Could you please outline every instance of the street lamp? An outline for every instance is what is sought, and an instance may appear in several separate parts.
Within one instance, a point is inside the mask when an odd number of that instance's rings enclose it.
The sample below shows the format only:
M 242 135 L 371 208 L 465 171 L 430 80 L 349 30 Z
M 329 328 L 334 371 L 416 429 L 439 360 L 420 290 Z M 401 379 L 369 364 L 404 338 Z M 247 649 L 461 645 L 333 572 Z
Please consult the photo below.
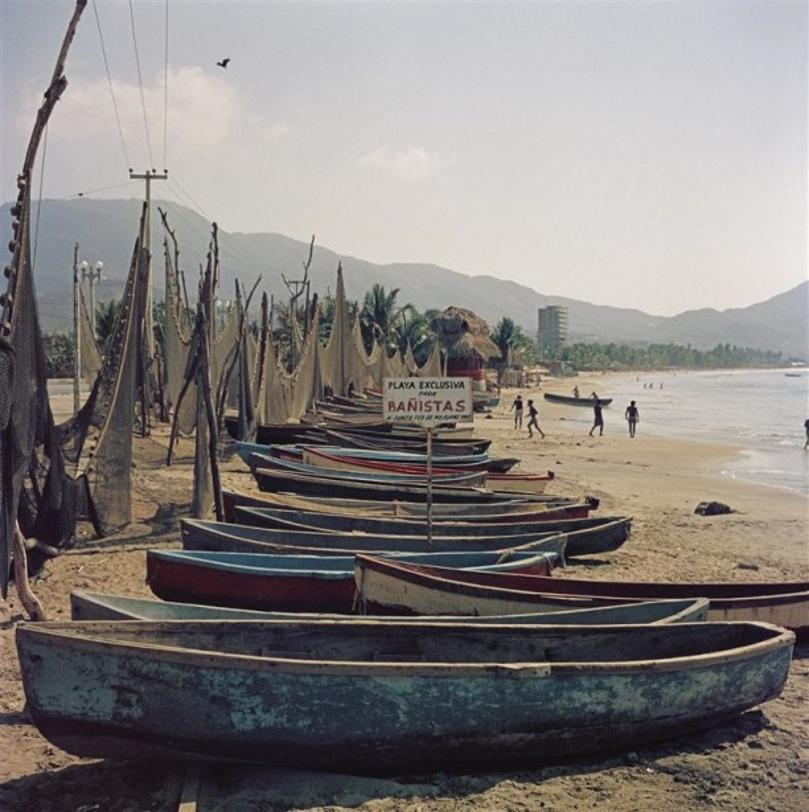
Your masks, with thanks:
M 102 271 L 104 266 L 102 261 L 97 261 L 92 265 L 85 260 L 80 263 L 81 275 L 82 282 L 89 279 L 90 287 L 90 315 L 93 337 L 96 341 L 96 314 L 95 291 L 95 284 L 102 282 Z

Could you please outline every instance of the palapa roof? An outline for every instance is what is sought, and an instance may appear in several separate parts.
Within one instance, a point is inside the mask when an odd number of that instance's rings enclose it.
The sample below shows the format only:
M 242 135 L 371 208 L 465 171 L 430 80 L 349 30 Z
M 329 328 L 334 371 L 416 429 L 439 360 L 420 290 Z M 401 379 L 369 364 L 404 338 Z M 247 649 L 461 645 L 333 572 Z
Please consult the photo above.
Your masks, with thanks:
M 467 358 L 476 355 L 487 361 L 493 358 L 500 358 L 501 354 L 499 349 L 489 336 L 489 328 L 485 321 L 470 310 L 454 306 L 450 306 L 431 320 L 431 326 L 438 338 L 442 350 L 449 360 Z

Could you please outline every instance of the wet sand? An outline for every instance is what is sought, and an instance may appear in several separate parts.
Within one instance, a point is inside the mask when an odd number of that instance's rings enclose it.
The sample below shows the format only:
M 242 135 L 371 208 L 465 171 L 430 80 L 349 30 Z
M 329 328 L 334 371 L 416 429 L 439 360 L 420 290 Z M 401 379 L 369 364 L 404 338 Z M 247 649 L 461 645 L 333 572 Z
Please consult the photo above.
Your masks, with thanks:
M 672 811 L 688 809 L 803 810 L 809 793 L 809 646 L 799 647 L 783 696 L 703 734 L 608 758 L 595 757 L 525 770 L 468 776 L 426 775 L 404 784 L 258 768 L 247 783 L 236 780 L 233 769 L 219 774 L 228 803 L 211 801 L 217 769 L 206 767 L 207 789 L 201 809 L 245 810 L 338 808 L 357 807 L 367 810 L 550 810 L 599 809 Z M 809 579 L 807 499 L 789 491 L 737 482 L 716 473 L 737 450 L 728 446 L 644 436 L 628 439 L 622 407 L 605 410 L 606 436 L 589 439 L 577 408 L 546 405 L 536 391 L 545 441 L 514 432 L 508 408 L 514 392 L 507 392 L 493 416 L 476 420 L 476 433 L 494 438 L 492 454 L 522 457 L 521 471 L 556 471 L 550 492 L 596 496 L 601 500 L 600 513 L 631 514 L 635 519 L 631 538 L 622 549 L 601 559 L 572 566 L 559 577 L 718 580 Z M 106 762 L 77 759 L 59 751 L 42 738 L 27 718 L 12 637 L 22 612 L 12 588 L 0 621 L 0 809 L 39 810 L 175 810 L 181 774 L 173 765 Z M 166 432 L 159 429 L 152 438 L 136 441 L 136 524 L 114 538 L 82 545 L 50 562 L 33 586 L 53 619 L 66 618 L 70 589 L 87 589 L 145 595 L 145 549 L 151 546 L 178 546 L 176 520 L 186 512 L 190 496 L 192 442 L 181 442 L 177 466 L 164 468 Z M 252 480 L 237 457 L 223 465 L 226 486 L 248 488 Z M 697 502 L 714 499 L 728 503 L 737 513 L 704 518 L 693 514 Z M 571 382 L 550 383 L 547 391 L 569 392 Z M 580 390 L 587 391 L 588 380 L 579 378 Z

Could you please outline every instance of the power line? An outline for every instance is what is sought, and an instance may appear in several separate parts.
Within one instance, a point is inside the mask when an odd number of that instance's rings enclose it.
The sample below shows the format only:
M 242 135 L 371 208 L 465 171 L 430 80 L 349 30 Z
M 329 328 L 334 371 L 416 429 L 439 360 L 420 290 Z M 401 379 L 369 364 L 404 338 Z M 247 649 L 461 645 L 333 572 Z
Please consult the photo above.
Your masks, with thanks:
M 93 0 L 93 8 L 97 26 L 102 54 L 110 93 L 122 149 L 125 159 L 127 170 L 130 168 L 130 164 L 117 104 L 111 79 L 111 75 L 104 40 L 99 16 L 95 0 Z
M 134 11 L 132 0 L 129 0 L 129 4 L 131 27 L 139 86 L 144 126 L 150 163 L 150 167 L 154 167 L 154 162 L 152 153 L 151 142 L 148 124 L 148 119 L 146 111 L 145 98 L 143 86 L 135 24 Z
M 167 164 L 167 140 L 168 118 L 168 63 L 169 41 L 169 0 L 165 0 L 165 21 L 164 60 L 164 104 L 163 137 L 163 167 L 165 171 Z
M 107 191 L 130 186 L 135 182 L 131 180 L 122 183 L 114 184 L 68 195 L 55 199 L 60 200 L 67 200 L 90 196 L 94 194 Z

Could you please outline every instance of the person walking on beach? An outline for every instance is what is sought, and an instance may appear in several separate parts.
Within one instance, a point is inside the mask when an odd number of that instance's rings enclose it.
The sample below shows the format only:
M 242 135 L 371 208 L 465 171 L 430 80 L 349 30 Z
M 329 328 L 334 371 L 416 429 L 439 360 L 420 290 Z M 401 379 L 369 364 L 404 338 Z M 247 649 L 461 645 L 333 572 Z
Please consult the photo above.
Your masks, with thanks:
M 514 410 L 514 430 L 522 430 L 523 414 L 523 402 L 522 397 L 519 393 L 512 404 L 511 409 Z
M 545 435 L 537 422 L 538 412 L 534 405 L 533 400 L 528 400 L 528 404 L 529 421 L 527 426 L 529 433 L 529 437 L 533 437 L 532 428 L 535 428 L 542 438 L 544 439 Z
M 580 396 L 579 389 L 577 385 L 575 385 L 573 389 L 573 394 L 574 398 L 578 399 Z
M 809 448 L 809 419 L 808 417 L 804 424 L 806 434 L 806 438 L 804 446 L 804 450 L 805 449 Z
M 593 433 L 597 427 L 599 430 L 599 436 L 603 436 L 603 430 L 604 426 L 601 402 L 598 398 L 597 394 L 593 391 L 592 395 L 594 412 L 594 423 L 589 433 L 589 436 L 593 437 Z
M 636 401 L 632 400 L 627 408 L 625 412 L 625 417 L 628 421 L 629 433 L 630 438 L 634 438 L 636 433 L 636 426 L 639 419 L 639 411 L 636 405 Z

